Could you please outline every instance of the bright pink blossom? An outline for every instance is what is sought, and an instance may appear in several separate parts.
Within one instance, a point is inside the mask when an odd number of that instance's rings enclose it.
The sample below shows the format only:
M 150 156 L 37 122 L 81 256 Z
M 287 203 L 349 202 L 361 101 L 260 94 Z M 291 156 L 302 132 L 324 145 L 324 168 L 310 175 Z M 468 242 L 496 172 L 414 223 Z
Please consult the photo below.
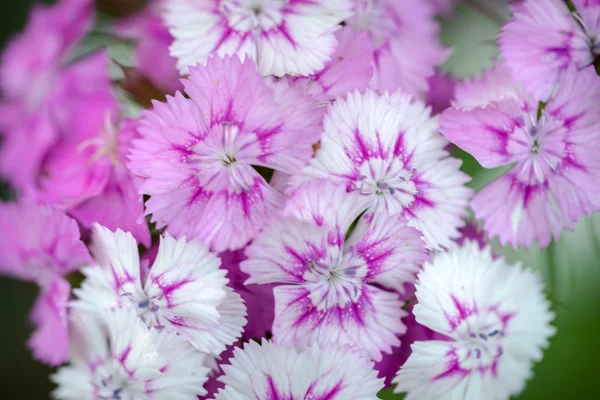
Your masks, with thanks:
M 253 166 L 260 166 L 291 174 L 302 168 L 313 154 L 312 144 L 318 141 L 319 114 L 313 112 L 312 101 L 283 82 L 264 81 L 250 59 L 243 63 L 236 57 L 216 57 L 209 59 L 206 67 L 200 66 L 191 69 L 190 79 L 183 82 L 190 100 L 178 93 L 163 103 L 155 102 L 153 110 L 144 112 L 139 131 L 143 137 L 135 141 L 129 166 L 132 171 L 145 179 L 139 192 L 151 196 L 146 205 L 146 211 L 159 228 L 167 226 L 167 231 L 176 236 L 185 235 L 191 238 L 200 238 L 217 251 L 240 249 L 263 227 L 283 204 L 284 196 L 270 186 Z
M 502 244 L 510 243 L 514 247 L 529 247 L 536 239 L 542 247 L 547 246 L 552 238 L 557 240 L 563 228 L 571 229 L 581 216 L 600 210 L 600 199 L 596 190 L 600 177 L 600 166 L 597 155 L 600 150 L 600 80 L 592 67 L 582 70 L 571 67 L 561 78 L 556 94 L 542 107 L 523 91 L 516 90 L 513 83 L 508 90 L 498 90 L 497 80 L 485 78 L 495 74 L 486 74 L 483 82 L 468 83 L 485 91 L 485 81 L 494 82 L 492 92 L 508 94 L 486 104 L 465 108 L 460 105 L 444 112 L 441 119 L 442 133 L 454 143 L 470 153 L 487 169 L 515 163 L 509 171 L 477 193 L 471 204 L 476 218 L 483 220 L 485 229 L 490 236 L 498 236 Z
M 592 64 L 600 54 L 600 0 L 573 0 L 576 11 L 572 13 L 564 0 L 526 0 L 516 8 L 512 21 L 505 25 L 500 36 L 500 47 L 502 55 L 514 79 L 524 84 L 527 90 L 533 93 L 536 100 L 546 101 L 556 88 L 562 76 L 574 67 L 582 69 Z
M 36 325 L 36 329 L 28 343 L 36 358 L 52 365 L 57 365 L 65 361 L 68 355 L 67 304 L 70 292 L 70 284 L 62 278 L 91 261 L 87 248 L 81 240 L 77 223 L 62 212 L 47 206 L 40 206 L 24 202 L 22 203 L 0 203 L 0 273 L 30 282 L 37 283 L 42 289 L 31 315 L 31 320 Z

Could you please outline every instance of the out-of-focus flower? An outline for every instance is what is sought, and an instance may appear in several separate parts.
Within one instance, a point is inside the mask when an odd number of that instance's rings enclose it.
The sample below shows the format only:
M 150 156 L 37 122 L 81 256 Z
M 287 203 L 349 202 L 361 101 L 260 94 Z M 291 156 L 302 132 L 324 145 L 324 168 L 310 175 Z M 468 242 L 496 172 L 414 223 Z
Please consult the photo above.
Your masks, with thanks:
M 489 78 L 505 75 L 499 72 L 485 75 L 482 82 L 468 84 L 485 93 L 486 82 L 492 82 L 492 92 L 500 96 L 497 100 L 479 106 L 464 108 L 459 104 L 443 113 L 441 119 L 442 133 L 457 145 L 470 153 L 486 168 L 491 168 L 516 163 L 508 172 L 476 194 L 471 204 L 476 218 L 484 220 L 484 229 L 492 236 L 498 236 L 502 245 L 509 243 L 514 247 L 529 247 L 536 239 L 542 248 L 547 246 L 552 238 L 558 239 L 563 228 L 571 229 L 584 213 L 588 215 L 600 209 L 600 199 L 595 189 L 600 181 L 600 166 L 597 155 L 600 150 L 600 80 L 591 66 L 583 71 L 571 67 L 561 78 L 556 94 L 542 107 L 523 91 L 515 90 L 514 84 L 505 90 L 499 89 L 498 80 Z M 457 100 L 460 93 L 466 92 L 457 88 Z
M 165 16 L 166 22 L 175 41 L 171 47 L 171 54 L 178 59 L 178 68 L 184 74 L 188 72 L 188 66 L 194 66 L 198 63 L 205 65 L 209 57 L 215 54 L 219 56 L 237 55 L 243 60 L 248 56 L 257 63 L 259 72 L 264 76 L 271 75 L 281 77 L 287 74 L 306 76 L 322 69 L 329 60 L 337 44 L 334 34 L 340 23 L 351 15 L 352 0 L 315 0 L 310 2 L 291 0 L 167 0 Z
M 119 127 L 114 127 L 109 121 L 102 135 L 80 144 L 80 148 L 93 147 L 96 153 L 95 157 L 108 158 L 111 162 L 111 172 L 102 192 L 69 210 L 69 214 L 74 217 L 83 225 L 88 228 L 92 227 L 93 223 L 97 223 L 112 230 L 120 229 L 131 233 L 136 240 L 149 248 L 151 239 L 149 228 L 144 217 L 144 209 L 142 196 L 138 192 L 140 181 L 126 168 L 127 157 L 132 141 L 139 136 L 137 130 L 138 123 L 133 120 L 124 120 Z
M 63 276 L 78 269 L 90 261 L 89 252 L 81 240 L 77 223 L 62 212 L 53 208 L 21 202 L 21 203 L 0 203 L 0 273 L 6 275 L 38 284 L 42 291 L 35 303 L 31 316 L 32 322 L 36 325 L 36 329 L 28 344 L 33 351 L 36 358 L 52 365 L 57 365 L 65 361 L 68 355 L 67 311 L 66 306 L 70 292 L 70 286 Z
M 345 184 L 347 189 L 359 193 L 368 199 L 370 212 L 387 216 L 398 216 L 422 232 L 429 247 L 436 249 L 449 246 L 454 238 L 459 236 L 458 228 L 465 224 L 462 220 L 471 192 L 464 184 L 469 181 L 469 177 L 458 170 L 462 161 L 450 157 L 445 149 L 448 143 L 438 131 L 437 119 L 431 117 L 430 111 L 423 103 L 403 94 L 378 95 L 370 90 L 362 94 L 357 91 L 338 101 L 329 109 L 324 121 L 324 133 L 316 156 L 300 175 L 292 178 L 292 184 L 317 178 L 326 178 Z
M 243 349 L 235 349 L 231 365 L 223 365 L 225 375 L 219 378 L 226 386 L 215 395 L 215 400 L 234 400 L 250 398 L 269 399 L 319 399 L 342 400 L 376 400 L 378 391 L 383 388 L 383 382 L 373 369 L 373 362 L 351 346 L 341 346 L 337 343 L 324 346 L 313 345 L 302 350 L 286 347 L 263 340 L 262 345 L 252 342 L 245 344 Z
M 438 399 L 445 396 L 470 400 L 483 399 L 494 399 L 503 400 L 521 392 L 527 379 L 531 376 L 532 363 L 542 358 L 542 349 L 548 345 L 548 339 L 556 330 L 549 324 L 553 317 L 544 294 L 541 278 L 530 270 L 524 268 L 519 264 L 509 266 L 503 258 L 493 258 L 489 247 L 482 250 L 476 242 L 467 242 L 461 247 L 457 247 L 436 256 L 431 263 L 426 263 L 419 274 L 416 293 L 418 304 L 413 307 L 417 322 L 451 339 L 443 340 L 416 341 L 412 346 L 412 353 L 394 380 L 396 392 L 408 392 L 407 399 Z
M 251 284 L 247 285 L 243 283 L 249 278 L 249 275 L 240 270 L 240 263 L 246 259 L 243 250 L 225 252 L 218 254 L 222 261 L 222 267 L 227 270 L 227 277 L 230 281 L 229 286 L 243 298 L 247 311 L 247 316 L 248 322 L 244 329 L 243 335 L 245 339 L 261 338 L 266 336 L 272 329 L 274 317 L 274 300 L 273 291 L 274 285 L 264 284 L 265 285 Z
M 434 75 L 436 66 L 440 65 L 449 53 L 439 44 L 439 27 L 434 18 L 434 13 L 431 6 L 427 1 L 419 0 L 381 0 L 377 1 L 365 0 L 353 0 L 355 15 L 348 23 L 355 31 L 367 31 L 371 38 L 373 49 L 373 59 L 374 75 L 371 82 L 371 88 L 380 91 L 387 90 L 394 91 L 399 88 L 416 96 L 423 96 L 429 87 L 427 79 Z
M 119 308 L 97 314 L 90 314 L 78 309 L 74 309 L 71 316 L 71 329 L 73 333 L 70 360 L 70 365 L 60 368 L 51 378 L 58 386 L 53 393 L 54 398 L 61 400 L 131 399 L 182 400 L 196 400 L 197 396 L 206 393 L 203 385 L 206 380 L 209 369 L 204 366 L 205 355 L 195 349 L 181 337 L 174 332 L 161 332 L 147 328 L 137 317 L 134 310 Z
M 182 88 L 176 64 L 177 60 L 169 54 L 169 47 L 174 40 L 160 16 L 160 10 L 165 4 L 167 0 L 152 0 L 147 7 L 131 16 L 117 21 L 114 31 L 117 36 L 124 39 L 137 41 L 133 57 L 137 69 L 155 85 L 166 93 L 171 94 Z
M 511 71 L 514 79 L 524 84 L 527 90 L 533 94 L 536 100 L 545 101 L 550 97 L 564 74 L 573 69 L 583 69 L 592 64 L 600 54 L 600 0 L 572 0 L 575 9 L 572 13 L 564 0 L 528 0 L 519 4 L 514 13 L 513 20 L 504 26 L 500 35 L 500 49 L 507 66 Z
M 227 287 L 226 272 L 219 268 L 221 262 L 217 256 L 209 252 L 208 248 L 197 240 L 187 242 L 185 238 L 176 240 L 168 235 L 162 237 L 156 258 L 146 277 L 142 283 L 137 245 L 131 234 L 120 231 L 114 233 L 96 224 L 93 241 L 93 254 L 97 265 L 88 266 L 81 271 L 87 276 L 80 289 L 75 290 L 78 305 L 90 311 L 122 307 L 134 310 L 142 321 L 150 328 L 160 331 L 174 331 L 200 351 L 218 355 L 241 335 L 245 322 L 245 308 L 240 296 Z
M 283 206 L 284 196 L 270 186 L 254 167 L 260 166 L 291 174 L 303 168 L 313 154 L 312 144 L 318 141 L 320 116 L 314 112 L 311 100 L 284 82 L 264 81 L 251 60 L 242 63 L 236 56 L 222 58 L 210 58 L 206 66 L 192 67 L 190 79 L 184 82 L 189 99 L 178 93 L 165 103 L 155 103 L 154 110 L 145 112 L 139 131 L 143 138 L 134 141 L 129 167 L 136 174 L 146 179 L 139 192 L 152 196 L 146 203 L 146 211 L 159 228 L 167 226 L 167 231 L 174 235 L 201 239 L 217 252 L 242 248 L 272 217 Z
M 431 107 L 433 116 L 434 115 L 438 114 L 450 106 L 451 102 L 455 95 L 456 78 L 445 74 L 438 70 L 435 74 L 428 79 L 429 90 L 425 96 L 425 101 L 427 105 Z
M 418 230 L 408 227 L 398 216 L 392 217 L 382 214 L 366 214 L 361 217 L 350 236 L 346 238 L 351 225 L 367 208 L 360 195 L 354 192 L 347 193 L 344 186 L 325 181 L 316 181 L 301 187 L 289 201 L 285 211 L 286 216 L 272 224 L 256 237 L 246 250 L 248 259 L 241 263 L 241 269 L 252 277 L 246 283 L 283 283 L 274 289 L 275 303 L 274 339 L 279 343 L 290 345 L 317 342 L 325 344 L 330 342 L 355 345 L 365 350 L 373 360 L 380 360 L 383 352 L 391 352 L 392 347 L 401 344 L 397 336 L 406 331 L 401 319 L 405 314 L 398 293 L 385 291 L 379 285 L 402 292 L 406 282 L 412 282 L 419 267 L 428 256 Z

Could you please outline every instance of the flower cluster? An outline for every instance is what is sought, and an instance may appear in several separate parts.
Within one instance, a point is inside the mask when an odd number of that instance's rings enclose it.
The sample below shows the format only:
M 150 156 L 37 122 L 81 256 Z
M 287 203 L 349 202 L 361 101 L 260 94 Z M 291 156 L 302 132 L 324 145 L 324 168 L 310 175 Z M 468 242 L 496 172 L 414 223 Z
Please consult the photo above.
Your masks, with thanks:
M 59 368 L 52 376 L 55 399 L 368 400 L 388 386 L 412 399 L 506 400 L 521 392 L 555 331 L 541 276 L 518 263 L 511 266 L 492 245 L 547 246 L 584 216 L 600 210 L 600 79 L 593 64 L 600 65 L 600 0 L 526 0 L 512 3 L 512 15 L 499 35 L 500 60 L 480 77 L 464 80 L 442 74 L 439 69 L 452 50 L 441 45 L 437 16 L 451 14 L 455 0 L 177 0 L 127 1 L 59 0 L 55 5 L 34 7 L 25 30 L 10 42 L 0 58 L 0 178 L 13 188 L 17 200 L 0 204 L 0 273 L 38 284 L 41 290 L 30 317 L 36 329 L 27 344 L 37 360 Z M 472 155 L 484 168 L 509 166 L 505 173 L 475 193 L 468 185 L 471 177 L 461 170 L 457 147 Z M 113 63 L 106 48 L 89 52 L 88 38 L 99 33 L 130 45 L 130 65 Z M 97 18 L 97 12 L 108 2 L 111 18 Z M 134 117 L 126 106 L 134 101 L 144 110 Z

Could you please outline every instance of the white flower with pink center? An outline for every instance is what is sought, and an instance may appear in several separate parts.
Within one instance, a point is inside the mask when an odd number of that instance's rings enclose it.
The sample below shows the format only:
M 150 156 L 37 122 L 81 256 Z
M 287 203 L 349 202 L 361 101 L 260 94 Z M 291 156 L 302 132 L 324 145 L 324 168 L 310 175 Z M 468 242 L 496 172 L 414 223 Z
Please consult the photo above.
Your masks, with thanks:
M 441 118 L 442 133 L 455 144 L 471 154 L 486 168 L 515 164 L 506 173 L 479 191 L 474 197 L 471 204 L 476 218 L 483 220 L 485 229 L 491 237 L 498 236 L 502 245 L 509 243 L 514 247 L 529 247 L 535 240 L 544 248 L 553 238 L 557 240 L 564 228 L 573 229 L 574 225 L 582 216 L 600 210 L 600 199 L 595 188 L 600 178 L 600 167 L 596 161 L 600 146 L 600 81 L 592 66 L 580 71 L 572 67 L 562 75 L 557 90 L 543 107 L 517 84 L 509 80 L 506 71 L 499 65 L 496 71 L 486 73 L 482 79 L 459 87 L 456 106 L 445 111 Z
M 427 253 L 419 232 L 408 226 L 398 217 L 369 213 L 362 215 L 367 207 L 364 199 L 356 192 L 347 192 L 344 186 L 327 181 L 314 181 L 300 188 L 289 201 L 283 217 L 272 224 L 256 237 L 246 250 L 248 259 L 241 263 L 241 269 L 250 275 L 247 283 L 280 283 L 274 290 L 275 302 L 274 339 L 279 343 L 288 345 L 332 342 L 354 345 L 365 350 L 373 360 L 380 360 L 383 352 L 391 352 L 392 347 L 401 344 L 397 336 L 406 332 L 401 319 L 405 314 L 398 292 L 403 292 L 405 283 L 413 281 L 420 265 L 427 259 Z M 352 233 L 349 227 L 358 219 Z M 383 290 L 379 285 L 393 290 Z
M 206 394 L 203 385 L 210 370 L 203 365 L 206 356 L 195 349 L 181 337 L 174 332 L 161 332 L 150 330 L 142 323 L 133 310 L 120 309 L 93 314 L 74 308 L 71 318 L 72 341 L 69 365 L 59 369 L 51 378 L 58 386 L 52 394 L 54 398 L 61 400 L 93 400 L 104 399 L 127 400 L 143 399 L 164 400 L 196 400 L 198 395 Z
M 159 229 L 167 225 L 167 232 L 177 237 L 184 236 L 201 239 L 217 252 L 242 248 L 283 206 L 285 196 L 268 184 L 255 167 L 263 167 L 290 174 L 303 168 L 313 154 L 312 144 L 319 140 L 319 113 L 314 112 L 312 101 L 283 81 L 275 82 L 261 78 L 252 61 L 241 62 L 237 57 L 211 58 L 206 67 L 198 66 L 191 69 L 190 79 L 184 82 L 189 99 L 178 93 L 163 103 L 156 102 L 153 109 L 144 113 L 139 131 L 143 138 L 134 141 L 129 168 L 144 179 L 139 192 L 152 196 L 146 203 L 146 213 L 151 214 Z
M 457 229 L 464 225 L 463 219 L 471 192 L 464 184 L 470 180 L 467 175 L 459 171 L 461 161 L 450 157 L 445 148 L 449 142 L 439 134 L 437 118 L 430 115 L 430 109 L 423 103 L 403 94 L 379 95 L 372 91 L 361 93 L 357 91 L 344 98 L 338 99 L 325 116 L 321 146 L 315 157 L 300 175 L 292 178 L 291 185 L 317 178 L 327 178 L 346 185 L 347 189 L 359 193 L 367 199 L 370 212 L 387 216 L 398 216 L 421 231 L 429 247 L 435 249 L 451 246 L 452 240 L 461 236 Z
M 223 365 L 224 375 L 218 379 L 226 385 L 215 395 L 215 400 L 277 399 L 296 400 L 376 400 L 378 391 L 383 389 L 383 379 L 377 379 L 377 373 L 373 368 L 373 362 L 360 351 L 350 346 L 344 346 L 334 343 L 324 346 L 313 345 L 305 348 L 301 347 L 297 349 L 263 340 L 262 345 L 252 341 L 245 344 L 243 349 L 236 348 L 230 361 L 231 365 Z
M 81 288 L 76 290 L 78 306 L 93 311 L 122 307 L 134 310 L 141 321 L 150 328 L 159 331 L 174 331 L 200 351 L 217 355 L 240 337 L 246 322 L 246 309 L 239 295 L 227 287 L 226 271 L 220 268 L 220 259 L 197 240 L 187 242 L 185 238 L 177 240 L 168 235 L 162 237 L 157 256 L 149 272 L 142 274 L 136 241 L 130 234 L 119 231 L 115 233 L 96 225 L 94 234 L 93 253 L 97 264 L 83 269 L 86 278 Z
M 526 380 L 532 376 L 532 364 L 542 358 L 542 349 L 548 346 L 548 340 L 556 331 L 550 324 L 553 315 L 546 300 L 540 276 L 518 264 L 510 265 L 501 257 L 493 258 L 490 247 L 481 250 L 477 242 L 467 241 L 464 245 L 437 255 L 432 261 L 425 264 L 418 277 L 416 295 L 418 302 L 413 311 L 417 322 L 450 339 L 443 340 L 417 341 L 412 346 L 412 353 L 395 378 L 396 392 L 408 392 L 406 399 L 432 400 L 442 398 L 472 400 L 486 399 L 506 400 L 522 391 Z
M 348 0 L 170 0 L 166 2 L 165 20 L 175 40 L 171 48 L 171 55 L 178 59 L 178 68 L 183 73 L 187 73 L 189 67 L 198 63 L 205 65 L 208 58 L 214 54 L 221 56 L 230 55 L 237 55 L 243 60 L 248 57 L 255 61 L 261 74 L 281 77 L 287 74 L 306 76 L 322 69 L 331 56 L 337 44 L 334 34 L 342 22 L 351 15 L 352 2 Z

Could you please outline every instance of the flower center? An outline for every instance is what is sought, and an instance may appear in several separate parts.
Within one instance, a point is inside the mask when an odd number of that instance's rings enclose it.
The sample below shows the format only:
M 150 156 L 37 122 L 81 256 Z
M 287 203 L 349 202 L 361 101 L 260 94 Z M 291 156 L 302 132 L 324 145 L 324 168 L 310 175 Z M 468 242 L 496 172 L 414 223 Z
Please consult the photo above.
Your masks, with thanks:
M 160 309 L 159 305 L 152 301 L 152 299 L 146 299 L 138 302 L 137 309 L 138 315 L 143 322 L 150 328 L 161 330 L 165 328 L 165 325 L 161 323 L 160 312 L 159 314 Z
M 119 158 L 119 130 L 117 130 L 112 122 L 110 113 L 105 114 L 104 130 L 97 137 L 86 140 L 79 144 L 78 151 L 82 152 L 91 147 L 96 147 L 90 158 L 90 163 L 93 163 L 106 155 L 115 167 L 120 167 L 121 165 Z
M 257 31 L 267 31 L 280 25 L 283 19 L 282 10 L 288 1 L 284 0 L 223 0 L 221 3 L 221 12 L 227 17 L 230 27 L 235 30 L 240 32 Z
M 124 367 L 118 360 L 110 359 L 107 363 L 98 367 L 98 369 L 94 385 L 95 390 L 99 399 L 122 400 L 132 398 L 128 388 L 129 383 L 127 377 L 127 372 Z

